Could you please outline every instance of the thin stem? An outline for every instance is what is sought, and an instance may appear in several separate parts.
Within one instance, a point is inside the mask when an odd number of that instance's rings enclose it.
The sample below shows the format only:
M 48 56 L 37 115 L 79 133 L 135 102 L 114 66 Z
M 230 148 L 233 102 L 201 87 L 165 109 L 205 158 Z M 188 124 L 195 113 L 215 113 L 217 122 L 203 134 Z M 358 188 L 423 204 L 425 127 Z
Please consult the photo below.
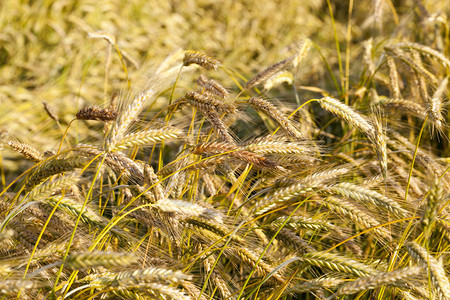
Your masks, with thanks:
M 414 153 L 413 159 L 412 161 L 408 179 L 407 185 L 405 193 L 405 202 L 407 199 L 408 193 L 412 176 L 413 171 L 415 162 L 417 155 L 422 135 L 428 119 L 428 116 L 427 116 L 424 121 L 417 140 L 416 147 Z

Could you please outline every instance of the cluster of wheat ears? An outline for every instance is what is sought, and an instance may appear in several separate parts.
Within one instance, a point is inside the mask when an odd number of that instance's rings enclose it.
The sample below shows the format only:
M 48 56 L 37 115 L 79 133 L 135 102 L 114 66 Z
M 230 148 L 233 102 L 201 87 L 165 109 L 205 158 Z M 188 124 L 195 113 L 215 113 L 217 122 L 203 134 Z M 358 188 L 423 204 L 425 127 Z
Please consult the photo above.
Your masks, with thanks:
M 12 150 L 35 163 L 0 193 L 0 294 L 19 298 L 134 299 L 331 299 L 358 298 L 450 299 L 447 250 L 450 244 L 449 198 L 446 192 L 450 185 L 447 160 L 439 157 L 438 147 L 426 146 L 446 141 L 448 131 L 445 112 L 450 60 L 440 52 L 422 44 L 410 43 L 393 43 L 374 49 L 370 40 L 365 44 L 363 86 L 339 98 L 317 88 L 304 87 L 321 96 L 303 102 L 294 84 L 290 96 L 275 98 L 271 93 L 278 85 L 290 86 L 313 42 L 304 39 L 290 56 L 268 67 L 248 80 L 209 55 L 193 51 L 170 56 L 146 78 L 147 86 L 133 94 L 132 83 L 106 107 L 82 107 L 67 127 L 58 147 L 42 152 L 3 131 L 1 141 L 4 151 Z M 71 128 L 80 122 L 103 123 L 103 132 L 82 144 L 74 144 Z M 221 71 L 235 82 L 235 87 L 223 86 L 212 78 Z M 188 71 L 199 78 L 189 85 L 178 83 Z M 60 124 L 50 104 L 44 104 L 49 118 Z M 95 33 L 99 37 L 114 45 L 115 41 L 106 34 Z

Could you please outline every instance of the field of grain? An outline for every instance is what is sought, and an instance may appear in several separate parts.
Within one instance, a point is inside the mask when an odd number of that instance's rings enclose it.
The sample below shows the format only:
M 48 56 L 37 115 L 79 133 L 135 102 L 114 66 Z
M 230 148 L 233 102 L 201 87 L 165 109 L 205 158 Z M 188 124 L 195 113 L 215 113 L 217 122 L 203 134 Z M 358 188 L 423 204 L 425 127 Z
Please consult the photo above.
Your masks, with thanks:
M 74 0 L 37 1 L 2 0 L 0 10 L 0 299 L 415 299 L 450 299 L 450 192 L 449 100 L 450 54 L 450 5 L 444 0 L 343 0 L 262 0 L 112 1 Z

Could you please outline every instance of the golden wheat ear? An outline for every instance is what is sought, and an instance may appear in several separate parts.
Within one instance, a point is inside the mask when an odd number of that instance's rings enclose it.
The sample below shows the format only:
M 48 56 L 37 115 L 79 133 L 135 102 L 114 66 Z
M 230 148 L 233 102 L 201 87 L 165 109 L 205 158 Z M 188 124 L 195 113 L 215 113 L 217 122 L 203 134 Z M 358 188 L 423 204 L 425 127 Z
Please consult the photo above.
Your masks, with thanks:
M 318 100 L 322 108 L 332 113 L 341 118 L 365 134 L 372 139 L 375 135 L 375 129 L 372 123 L 367 120 L 365 116 L 362 115 L 349 106 L 336 99 L 330 97 L 326 97 Z
M 255 108 L 255 109 L 264 113 L 277 122 L 291 137 L 301 140 L 305 138 L 299 130 L 293 126 L 286 116 L 285 116 L 269 102 L 261 98 L 252 97 L 245 101 Z
M 221 63 L 217 60 L 203 53 L 198 52 L 193 50 L 187 50 L 184 57 L 183 62 L 183 66 L 188 66 L 192 64 L 196 64 L 208 70 L 217 70 Z
M 429 251 L 415 242 L 411 242 L 407 244 L 407 249 L 409 254 L 414 261 L 421 266 L 424 266 L 427 270 L 428 276 L 432 277 L 431 278 L 433 288 L 439 297 L 446 299 L 450 299 L 450 283 L 447 276 L 443 265 L 434 256 L 429 253 Z
M 123 99 L 122 108 L 119 110 L 118 115 L 112 127 L 106 140 L 106 150 L 109 151 L 117 146 L 117 143 L 122 139 L 134 120 L 135 120 L 145 107 L 151 100 L 155 100 L 159 92 L 162 87 L 162 83 L 160 79 L 155 77 L 149 79 L 146 89 L 135 97 L 131 99 Z
M 337 295 L 348 295 L 357 293 L 364 290 L 368 290 L 377 288 L 377 287 L 385 285 L 390 286 L 394 286 L 402 284 L 409 282 L 414 282 L 417 277 L 423 273 L 423 268 L 415 266 L 413 267 L 404 268 L 367 277 L 359 278 L 352 282 L 347 283 L 341 286 L 337 291 Z
M 445 103 L 444 101 L 445 93 L 447 89 L 449 77 L 445 77 L 441 82 L 430 99 L 427 102 L 427 113 L 430 121 L 432 125 L 432 135 L 435 131 L 442 136 L 446 123 L 444 116 L 445 109 L 444 108 Z
M 223 99 L 227 99 L 230 95 L 227 89 L 222 86 L 221 84 L 216 81 L 211 79 L 207 79 L 204 75 L 200 75 L 200 76 L 197 81 L 198 84 L 203 87 L 206 91 L 215 95 Z
M 43 153 L 42 153 L 32 146 L 18 141 L 10 141 L 7 143 L 9 147 L 16 151 L 16 152 L 22 156 L 27 159 L 35 162 L 39 162 L 44 159 L 44 157 Z

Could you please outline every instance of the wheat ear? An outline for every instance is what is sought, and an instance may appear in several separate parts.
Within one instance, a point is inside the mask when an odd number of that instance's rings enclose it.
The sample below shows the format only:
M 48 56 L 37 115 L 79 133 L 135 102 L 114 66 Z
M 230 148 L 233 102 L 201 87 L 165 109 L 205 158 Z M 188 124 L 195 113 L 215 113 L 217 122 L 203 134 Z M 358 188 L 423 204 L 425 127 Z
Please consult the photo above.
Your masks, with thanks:
M 439 180 L 436 178 L 430 190 L 430 193 L 427 199 L 427 202 L 421 219 L 421 223 L 424 229 L 425 236 L 428 237 L 432 229 L 434 221 L 435 221 L 439 204 L 443 197 L 443 187 Z
M 390 83 L 390 87 L 392 95 L 394 99 L 400 99 L 401 97 L 400 87 L 399 82 L 399 77 L 393 56 L 387 55 L 387 58 L 386 58 L 389 71 Z
M 174 128 L 166 128 L 162 129 L 151 129 L 140 131 L 134 133 L 128 134 L 117 140 L 117 141 L 114 147 L 110 148 L 109 152 L 114 152 L 121 149 L 126 149 L 131 146 L 138 146 L 145 145 L 167 139 L 171 139 L 176 138 L 181 135 L 181 130 Z
M 416 116 L 424 120 L 427 115 L 426 110 L 421 104 L 411 101 L 403 99 L 393 99 L 385 98 L 387 99 L 382 99 L 377 103 L 388 108 L 393 108 L 395 113 L 396 112 L 401 113 L 405 113 L 405 111 L 409 112 Z M 386 109 L 385 112 L 390 113 L 391 111 L 390 109 Z
M 218 96 L 214 94 L 206 92 L 201 93 L 199 92 L 192 91 L 185 94 L 184 99 L 194 106 L 198 108 L 203 111 L 207 111 L 214 110 L 220 113 L 236 113 L 236 108 L 234 104 L 224 102 L 223 99 L 218 98 Z
M 375 134 L 375 130 L 372 124 L 368 121 L 360 114 L 348 106 L 336 99 L 329 97 L 323 98 L 318 100 L 322 108 L 336 115 L 346 121 L 350 124 L 358 129 L 363 133 L 367 135 L 369 138 L 373 138 Z
M 327 188 L 327 190 L 343 196 L 352 199 L 363 202 L 366 201 L 370 202 L 377 206 L 385 209 L 399 216 L 406 216 L 408 212 L 404 209 L 395 201 L 386 197 L 375 191 L 358 186 L 350 183 L 343 182 L 334 186 Z
M 229 95 L 229 93 L 226 88 L 225 88 L 220 84 L 216 81 L 211 79 L 207 79 L 204 75 L 200 75 L 199 79 L 197 81 L 198 84 L 203 87 L 206 91 L 215 95 L 223 99 L 227 99 Z
M 30 145 L 16 141 L 9 141 L 8 144 L 9 146 L 25 158 L 33 161 L 37 162 L 41 161 L 44 157 L 42 153 Z
M 124 110 L 120 112 L 118 117 L 112 128 L 109 138 L 107 140 L 107 150 L 115 148 L 117 142 L 121 139 L 133 120 L 137 117 L 144 107 L 147 102 L 157 94 L 157 82 L 155 81 L 153 87 L 149 88 L 144 92 L 134 99 Z
M 445 119 L 443 115 L 443 96 L 447 88 L 448 82 L 448 76 L 441 81 L 441 82 L 431 98 L 427 103 L 427 109 L 428 115 L 430 120 L 433 125 L 433 131 L 435 130 L 440 133 L 443 133 L 443 128 L 445 124 Z
M 344 280 L 327 276 L 326 277 L 309 280 L 305 282 L 298 284 L 295 285 L 287 289 L 286 290 L 283 294 L 284 295 L 292 294 L 293 293 L 297 294 L 298 293 L 303 293 L 313 291 L 319 289 L 334 289 L 338 286 L 342 284 Z
M 291 62 L 293 62 L 296 57 L 297 56 L 293 56 L 272 65 L 260 72 L 246 82 L 245 89 L 250 89 L 265 81 L 276 73 L 288 66 Z
M 337 295 L 348 295 L 356 293 L 365 290 L 375 289 L 377 287 L 385 285 L 394 285 L 413 278 L 421 273 L 424 270 L 420 267 L 410 267 L 387 272 L 378 274 L 374 276 L 360 278 L 352 282 L 347 283 L 340 287 L 338 291 L 337 290 Z
M 76 113 L 76 118 L 82 120 L 95 120 L 108 121 L 112 121 L 116 119 L 118 115 L 118 111 L 114 109 L 110 108 L 102 109 L 98 107 L 92 106 L 88 107 L 83 108 Z
M 183 66 L 188 66 L 192 64 L 196 64 L 208 70 L 217 70 L 217 69 L 221 63 L 217 60 L 216 60 L 209 56 L 203 53 L 198 52 L 193 50 L 187 50 L 186 52 L 185 50 L 185 55 L 183 61 Z
M 50 117 L 51 118 L 57 123 L 59 122 L 59 119 L 53 107 L 46 102 L 47 101 L 42 101 L 42 102 L 44 109 Z
M 304 262 L 314 266 L 326 268 L 335 271 L 347 274 L 351 274 L 358 277 L 370 276 L 377 272 L 374 269 L 366 265 L 352 259 L 348 257 L 342 256 L 336 254 L 325 252 L 317 252 L 313 253 L 307 253 L 300 259 Z
M 236 247 L 231 249 L 246 263 L 257 270 L 260 274 L 267 274 L 271 273 L 274 269 L 274 267 L 273 267 L 261 260 L 259 260 L 258 255 L 254 253 L 250 250 L 246 248 L 242 247 Z M 284 280 L 279 274 L 275 273 L 272 276 L 272 278 L 283 284 Z
M 68 267 L 75 270 L 92 268 L 100 266 L 107 267 L 124 266 L 128 266 L 137 262 L 138 260 L 137 256 L 133 253 L 120 253 L 97 251 L 99 252 L 87 252 L 73 253 L 68 255 L 64 263 Z
M 246 101 L 256 109 L 265 113 L 266 114 L 278 123 L 279 123 L 282 128 L 291 136 L 298 139 L 304 139 L 304 137 L 291 123 L 284 115 L 269 102 L 261 98 L 252 97 Z
M 428 55 L 437 59 L 440 61 L 449 68 L 450 68 L 450 60 L 443 54 L 442 53 L 427 46 L 415 43 L 407 43 L 403 44 L 399 44 L 398 46 L 404 49 L 414 49 L 423 54 Z
M 335 211 L 349 218 L 354 222 L 364 228 L 371 228 L 379 226 L 380 224 L 379 222 L 366 213 L 349 202 L 333 197 L 329 197 L 324 200 L 319 202 L 324 204 L 329 210 Z M 384 237 L 389 237 L 387 231 L 382 228 L 373 228 L 374 232 Z
M 439 261 L 435 258 L 424 248 L 418 244 L 414 242 L 410 242 L 407 246 L 408 251 L 411 257 L 417 262 L 421 264 L 426 266 L 431 277 L 432 283 L 434 284 L 434 288 L 440 297 L 446 299 L 450 299 L 450 283 L 446 275 L 445 269 Z

